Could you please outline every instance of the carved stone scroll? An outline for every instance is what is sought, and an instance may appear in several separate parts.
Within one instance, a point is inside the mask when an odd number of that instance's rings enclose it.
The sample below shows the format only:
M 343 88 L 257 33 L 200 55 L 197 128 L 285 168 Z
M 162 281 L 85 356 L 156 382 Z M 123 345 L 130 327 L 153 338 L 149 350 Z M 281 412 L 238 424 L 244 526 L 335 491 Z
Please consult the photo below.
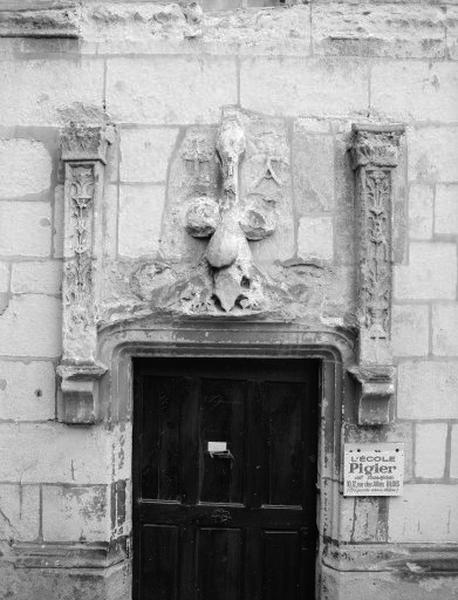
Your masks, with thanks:
M 100 256 L 101 214 L 101 197 L 103 189 L 103 178 L 107 147 L 111 136 L 111 129 L 99 126 L 88 126 L 72 123 L 61 133 L 62 159 L 65 165 L 63 299 L 63 358 L 58 370 L 61 381 L 61 400 L 59 410 L 59 420 L 69 423 L 93 423 L 97 417 L 97 393 L 98 379 L 107 370 L 96 362 L 97 339 L 96 318 L 96 282 L 97 262 Z
M 351 371 L 361 386 L 358 416 L 359 424 L 376 425 L 385 424 L 390 421 L 390 405 L 394 391 L 391 344 L 390 340 L 392 280 L 392 217 L 393 171 L 398 164 L 399 141 L 404 127 L 397 125 L 378 126 L 370 125 L 353 125 L 352 163 L 356 174 L 356 186 L 358 221 L 358 258 L 359 262 L 358 283 L 359 365 Z

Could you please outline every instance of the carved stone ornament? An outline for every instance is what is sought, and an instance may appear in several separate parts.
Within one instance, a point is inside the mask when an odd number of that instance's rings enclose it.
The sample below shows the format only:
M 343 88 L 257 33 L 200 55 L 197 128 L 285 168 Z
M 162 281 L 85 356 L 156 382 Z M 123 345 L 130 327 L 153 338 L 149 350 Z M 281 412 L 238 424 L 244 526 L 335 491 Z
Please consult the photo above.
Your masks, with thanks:
M 239 189 L 239 169 L 244 157 L 247 142 L 244 129 L 237 113 L 229 113 L 224 114 L 216 139 L 214 151 L 217 157 L 222 181 L 221 189 L 218 195 L 205 195 L 197 193 L 191 198 L 185 219 L 185 229 L 192 237 L 209 239 L 205 255 L 206 262 L 210 270 L 212 285 L 208 300 L 210 304 L 214 302 L 217 309 L 225 313 L 247 310 L 251 312 L 262 309 L 264 302 L 262 278 L 256 269 L 248 242 L 261 240 L 273 234 L 276 226 L 276 217 L 275 204 L 280 197 L 281 181 L 274 171 L 272 155 L 266 154 L 264 171 L 246 198 L 242 200 Z M 266 180 L 272 180 L 279 192 L 276 199 L 269 198 L 260 187 Z M 211 158 L 202 146 L 199 151 L 194 153 L 194 163 L 195 174 L 199 169 L 198 164 Z M 196 150 L 200 149 L 197 143 Z
M 100 200 L 103 188 L 103 168 L 106 161 L 106 151 L 113 134 L 112 127 L 92 126 L 70 123 L 61 135 L 62 159 L 65 164 L 64 213 L 63 318 L 63 359 L 58 371 L 61 381 L 61 400 L 59 410 L 60 421 L 72 423 L 93 423 L 97 417 L 97 381 L 106 369 L 96 363 L 97 340 L 95 279 L 101 248 Z
M 398 164 L 399 141 L 404 129 L 401 125 L 378 126 L 354 125 L 353 130 L 352 159 L 356 177 L 356 191 L 357 197 L 359 256 L 357 317 L 359 329 L 359 365 L 351 371 L 360 385 L 359 423 L 368 425 L 385 424 L 390 421 L 390 402 L 394 392 L 391 345 L 390 340 L 392 280 L 392 181 L 393 171 Z
M 98 307 L 97 319 L 99 331 L 123 321 L 156 315 L 162 318 L 265 319 L 286 322 L 304 318 L 311 326 L 326 327 L 354 325 L 353 289 L 346 265 L 335 265 L 329 260 L 297 255 L 297 223 L 293 184 L 298 174 L 310 167 L 295 157 L 290 127 L 284 118 L 268 116 L 234 106 L 223 106 L 219 125 L 191 125 L 178 137 L 168 165 L 164 207 L 160 225 L 160 236 L 153 250 L 132 257 L 129 252 L 104 257 L 103 298 Z M 299 137 L 299 144 L 306 143 Z

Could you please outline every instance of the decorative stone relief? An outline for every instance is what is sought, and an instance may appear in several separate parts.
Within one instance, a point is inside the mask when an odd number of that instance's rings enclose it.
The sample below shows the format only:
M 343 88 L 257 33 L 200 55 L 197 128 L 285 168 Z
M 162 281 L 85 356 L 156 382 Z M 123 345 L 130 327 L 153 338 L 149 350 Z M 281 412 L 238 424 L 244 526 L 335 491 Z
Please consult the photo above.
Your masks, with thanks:
M 97 342 L 97 304 L 96 281 L 97 262 L 101 254 L 101 226 L 100 201 L 103 188 L 103 173 L 107 149 L 112 133 L 111 128 L 88 126 L 71 123 L 63 132 L 61 137 L 62 159 L 65 165 L 64 223 L 63 330 L 63 358 L 58 370 L 61 381 L 61 392 L 60 421 L 80 423 L 93 422 L 96 418 L 97 380 L 107 370 L 96 362 Z
M 359 410 L 359 424 L 384 424 L 390 421 L 390 401 L 394 391 L 392 359 L 390 339 L 392 278 L 392 174 L 398 163 L 399 140 L 403 130 L 402 126 L 363 126 L 355 125 L 352 149 L 353 167 L 356 173 L 356 185 L 358 220 L 359 257 L 357 318 L 359 330 L 359 366 L 351 370 L 361 387 Z
M 353 266 L 332 265 L 331 261 L 305 260 L 296 254 L 296 220 L 292 184 L 290 127 L 284 119 L 267 116 L 230 106 L 223 108 L 219 126 L 191 126 L 184 130 L 178 139 L 167 171 L 166 196 L 158 250 L 155 255 L 105 257 L 103 271 L 103 293 L 97 316 L 99 329 L 119 322 L 156 315 L 165 318 L 175 317 L 250 318 L 290 321 L 305 318 L 310 325 L 330 327 L 353 325 Z
M 223 110 L 221 125 L 217 129 L 209 127 L 195 127 L 188 130 L 170 170 L 168 204 L 163 226 L 161 254 L 165 259 L 139 265 L 132 276 L 132 287 L 139 299 L 190 315 L 239 316 L 250 314 L 265 314 L 283 308 L 288 294 L 287 285 L 278 285 L 262 263 L 289 258 L 295 250 L 289 245 L 294 238 L 294 229 L 289 167 L 289 150 L 284 123 L 267 119 L 231 107 Z M 279 240 L 269 245 L 269 238 L 275 234 L 286 240 L 284 257 L 278 253 Z

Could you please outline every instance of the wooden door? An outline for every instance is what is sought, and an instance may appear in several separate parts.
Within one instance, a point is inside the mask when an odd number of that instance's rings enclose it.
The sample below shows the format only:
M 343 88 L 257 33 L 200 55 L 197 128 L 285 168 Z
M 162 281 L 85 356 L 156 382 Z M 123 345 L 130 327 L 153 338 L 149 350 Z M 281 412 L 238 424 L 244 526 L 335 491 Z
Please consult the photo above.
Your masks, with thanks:
M 318 411 L 318 365 L 316 361 L 259 359 L 158 359 L 139 359 L 135 362 L 134 465 L 134 599 L 142 600 L 313 600 L 316 539 L 316 474 Z

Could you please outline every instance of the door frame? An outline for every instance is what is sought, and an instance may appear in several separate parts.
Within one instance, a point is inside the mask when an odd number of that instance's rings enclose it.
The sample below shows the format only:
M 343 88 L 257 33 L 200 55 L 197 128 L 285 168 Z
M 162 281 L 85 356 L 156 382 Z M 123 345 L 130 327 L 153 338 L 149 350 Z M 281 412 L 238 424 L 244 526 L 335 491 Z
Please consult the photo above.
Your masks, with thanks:
M 110 376 L 102 379 L 100 388 L 99 409 L 105 422 L 122 430 L 122 464 L 114 475 L 123 499 L 114 498 L 112 520 L 116 525 L 116 545 L 124 556 L 126 597 L 130 599 L 133 585 L 132 574 L 132 469 L 133 369 L 133 358 L 175 357 L 260 358 L 273 358 L 318 359 L 321 365 L 319 379 L 320 426 L 318 436 L 317 491 L 317 519 L 318 543 L 315 575 L 317 584 L 316 600 L 322 598 L 321 581 L 321 568 L 327 545 L 338 537 L 341 510 L 340 477 L 342 426 L 344 412 L 351 418 L 355 411 L 352 383 L 346 374 L 347 367 L 354 361 L 353 340 L 345 332 L 332 330 L 315 330 L 282 324 L 271 324 L 255 322 L 210 323 L 164 324 L 137 321 L 107 328 L 101 332 L 100 359 L 110 367 Z

